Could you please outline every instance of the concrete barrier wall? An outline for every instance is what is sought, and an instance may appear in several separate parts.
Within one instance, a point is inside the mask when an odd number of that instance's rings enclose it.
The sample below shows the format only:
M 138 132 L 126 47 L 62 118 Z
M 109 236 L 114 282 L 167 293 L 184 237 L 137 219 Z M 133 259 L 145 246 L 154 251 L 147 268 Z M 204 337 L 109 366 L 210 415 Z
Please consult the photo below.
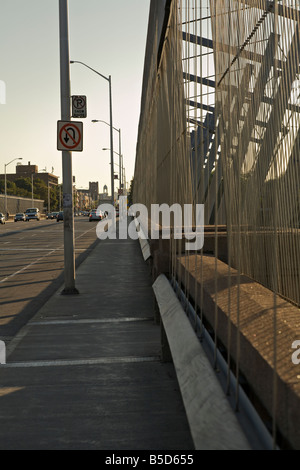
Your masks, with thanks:
M 32 199 L 12 196 L 7 196 L 7 210 L 10 215 L 14 215 L 20 212 L 25 212 L 25 210 L 29 208 L 34 207 L 38 208 L 43 213 L 44 204 L 43 200 L 34 199 L 32 203 Z M 5 212 L 5 195 L 0 195 L 0 212 L 6 215 Z
M 182 285 L 189 287 L 189 296 L 195 303 L 202 308 L 204 317 L 209 324 L 217 333 L 218 339 L 230 353 L 235 364 L 238 360 L 240 370 L 247 383 L 253 399 L 262 405 L 270 418 L 274 417 L 274 408 L 277 428 L 283 439 L 281 445 L 295 449 L 300 449 L 300 432 L 299 428 L 300 410 L 300 381 L 299 366 L 292 363 L 292 343 L 300 338 L 299 308 L 278 296 L 274 297 L 274 293 L 243 274 L 238 278 L 237 271 L 211 256 L 194 255 L 189 257 L 188 261 L 183 257 L 177 257 L 177 271 L 180 275 Z M 276 363 L 274 367 L 274 351 L 276 347 Z M 276 328 L 276 346 L 274 340 L 274 328 Z M 230 284 L 230 302 L 228 289 Z
M 190 428 L 196 450 L 249 450 L 250 446 L 223 391 L 200 343 L 181 305 L 167 279 L 164 275 L 160 275 L 153 284 L 153 288 L 164 328 L 168 341 Z

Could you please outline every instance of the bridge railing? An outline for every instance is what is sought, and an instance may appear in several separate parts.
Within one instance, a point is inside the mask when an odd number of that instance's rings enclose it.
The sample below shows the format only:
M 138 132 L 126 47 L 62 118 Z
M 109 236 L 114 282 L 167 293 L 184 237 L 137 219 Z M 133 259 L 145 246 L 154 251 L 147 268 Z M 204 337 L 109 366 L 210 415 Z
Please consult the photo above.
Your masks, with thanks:
M 300 389 L 297 343 L 300 339 L 299 323 L 300 289 L 299 275 L 300 257 L 300 138 L 299 67 L 300 59 L 299 4 L 292 0 L 282 5 L 277 2 L 254 1 L 237 1 L 234 9 L 230 2 L 178 0 L 151 3 L 134 180 L 134 202 L 144 204 L 150 213 L 152 204 L 179 204 L 184 211 L 184 205 L 204 205 L 204 246 L 195 252 L 184 250 L 184 240 L 166 239 L 150 240 L 153 278 L 164 272 L 192 303 L 201 322 L 208 325 L 217 348 L 222 350 L 228 361 L 228 370 L 235 370 L 236 380 L 243 383 L 273 436 L 274 446 L 300 448 L 300 433 L 297 429 Z

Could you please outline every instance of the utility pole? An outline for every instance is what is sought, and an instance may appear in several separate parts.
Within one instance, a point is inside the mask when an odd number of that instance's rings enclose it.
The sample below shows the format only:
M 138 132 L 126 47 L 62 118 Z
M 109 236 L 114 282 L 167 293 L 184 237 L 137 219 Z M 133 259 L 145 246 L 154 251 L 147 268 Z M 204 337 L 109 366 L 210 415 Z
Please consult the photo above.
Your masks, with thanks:
M 121 145 L 121 129 L 119 129 L 119 162 L 119 188 L 121 191 L 122 193 L 122 162 Z
M 75 286 L 75 266 L 74 243 L 74 224 L 73 201 L 72 166 L 72 152 L 68 150 L 62 150 L 62 166 L 63 188 L 63 201 L 64 223 L 64 274 L 65 286 L 61 294 L 68 295 L 77 294 L 79 293 Z M 70 121 L 70 91 L 69 50 L 68 15 L 68 0 L 59 0 L 59 22 L 60 44 L 60 77 L 61 99 L 61 121 Z
M 114 165 L 113 144 L 113 127 L 112 106 L 112 88 L 111 77 L 109 74 L 109 95 L 110 115 L 110 143 L 111 163 L 111 183 L 112 199 L 111 203 L 114 208 Z
M 111 76 L 110 74 L 108 78 L 86 64 L 80 61 L 73 61 L 73 59 L 70 63 L 78 63 L 88 68 L 109 82 L 109 99 L 110 121 L 110 139 L 111 169 L 111 193 L 112 191 L 111 200 L 111 205 L 114 206 L 114 157 L 113 152 L 114 154 L 113 147 L 113 122 L 112 101 L 112 85 Z

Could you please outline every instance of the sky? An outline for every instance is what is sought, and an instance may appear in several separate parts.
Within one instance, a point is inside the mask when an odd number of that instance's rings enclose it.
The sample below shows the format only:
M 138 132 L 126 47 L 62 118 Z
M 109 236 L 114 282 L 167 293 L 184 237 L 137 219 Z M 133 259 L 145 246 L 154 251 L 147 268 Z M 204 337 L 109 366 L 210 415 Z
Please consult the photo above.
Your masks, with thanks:
M 61 120 L 60 89 L 59 10 L 59 0 L 0 0 L 0 173 L 4 173 L 4 165 L 16 158 L 22 158 L 21 164 L 37 164 L 39 171 L 47 170 L 57 175 L 62 183 L 62 152 L 57 149 L 57 121 Z M 150 0 L 68 0 L 69 26 L 69 48 L 70 60 L 83 62 L 106 77 L 111 76 L 112 92 L 113 126 L 115 173 L 119 172 L 119 146 L 120 142 L 127 183 L 133 178 L 140 107 L 143 72 Z M 89 182 L 98 182 L 101 193 L 104 185 L 111 187 L 110 152 L 101 149 L 110 147 L 109 82 L 81 64 L 70 64 L 70 83 L 71 95 L 85 95 L 87 99 L 87 118 L 73 120 L 83 121 L 83 152 L 72 152 L 72 167 L 77 189 L 88 188 Z M 15 173 L 16 160 L 7 166 L 6 173 Z M 93 118 L 104 122 L 92 123 Z

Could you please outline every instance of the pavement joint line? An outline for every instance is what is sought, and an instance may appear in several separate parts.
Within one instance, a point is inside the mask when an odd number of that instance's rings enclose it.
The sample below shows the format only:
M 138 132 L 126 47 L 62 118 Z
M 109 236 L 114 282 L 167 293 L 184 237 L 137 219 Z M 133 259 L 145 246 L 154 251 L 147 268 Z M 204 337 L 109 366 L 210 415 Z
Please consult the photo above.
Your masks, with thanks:
M 111 323 L 134 322 L 147 321 L 151 321 L 154 319 L 151 317 L 138 318 L 136 317 L 127 317 L 123 318 L 100 319 L 89 319 L 57 320 L 34 321 L 28 323 L 28 326 L 39 326 L 41 325 L 46 326 L 51 325 L 78 324 L 82 324 L 105 323 Z
M 15 368 L 28 368 L 45 367 L 70 366 L 95 365 L 119 363 L 129 363 L 152 362 L 160 362 L 161 360 L 160 356 L 140 356 L 142 357 L 134 356 L 128 356 L 124 357 L 104 357 L 98 358 L 82 359 L 64 360 L 60 359 L 56 360 L 48 360 L 21 362 L 13 362 L 0 365 L 0 369 Z

